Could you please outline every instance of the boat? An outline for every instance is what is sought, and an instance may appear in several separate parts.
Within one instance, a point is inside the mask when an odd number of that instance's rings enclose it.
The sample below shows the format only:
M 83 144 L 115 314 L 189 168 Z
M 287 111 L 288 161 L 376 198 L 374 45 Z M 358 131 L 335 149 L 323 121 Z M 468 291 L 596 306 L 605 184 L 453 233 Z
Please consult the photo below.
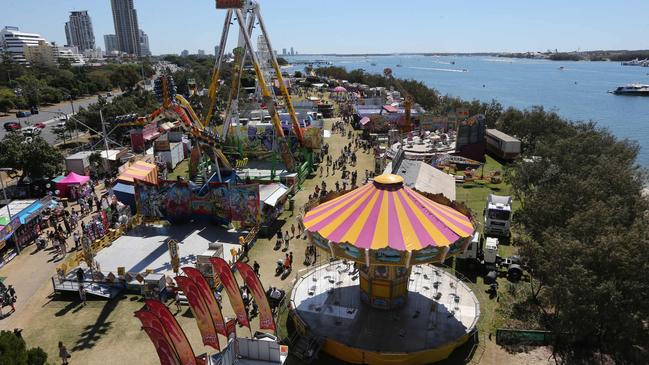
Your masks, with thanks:
M 372 61 L 371 66 L 376 66 L 377 64 L 373 62 Z
M 560 66 L 559 69 L 559 70 L 563 70 L 566 68 L 564 66 Z
M 628 84 L 630 85 L 621 86 L 612 91 L 613 94 L 620 95 L 632 95 L 645 96 L 649 96 L 649 84 Z

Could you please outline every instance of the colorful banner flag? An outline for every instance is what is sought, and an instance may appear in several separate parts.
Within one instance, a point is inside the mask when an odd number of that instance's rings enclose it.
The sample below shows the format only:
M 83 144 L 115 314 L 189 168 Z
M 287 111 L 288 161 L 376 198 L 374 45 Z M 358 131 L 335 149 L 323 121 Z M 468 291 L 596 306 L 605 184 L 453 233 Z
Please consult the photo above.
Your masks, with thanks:
M 229 266 L 224 259 L 218 257 L 214 257 L 209 259 L 213 266 L 214 270 L 218 275 L 228 295 L 231 304 L 239 322 L 243 326 L 245 326 L 251 329 L 250 325 L 238 285 L 234 276 L 231 271 Z
M 244 280 L 252 295 L 258 307 L 260 323 L 260 329 L 267 329 L 275 332 L 276 328 L 273 315 L 264 289 L 259 279 L 252 268 L 248 264 L 241 262 L 236 262 L 235 266 Z
M 226 326 L 227 338 L 230 339 L 235 339 L 237 338 L 236 329 L 236 319 L 231 319 L 226 322 Z
M 197 365 L 196 359 L 192 348 L 184 332 L 171 312 L 164 304 L 156 300 L 145 300 L 145 303 L 150 312 L 154 314 L 159 320 L 174 346 L 183 365 Z
M 210 346 L 217 350 L 220 350 L 220 348 L 217 334 L 206 303 L 201 297 L 199 290 L 193 280 L 184 276 L 177 276 L 175 279 L 179 287 L 180 287 L 187 298 L 190 306 L 195 317 L 202 339 L 204 345 Z
M 155 348 L 160 360 L 160 365 L 183 365 L 180 361 L 177 356 L 174 352 L 172 345 L 166 340 L 163 334 L 159 331 L 150 327 L 141 327 L 147 334 L 151 340 Z
M 211 319 L 212 319 L 217 333 L 227 337 L 227 333 L 225 329 L 225 323 L 220 306 L 207 282 L 198 269 L 191 267 L 183 267 L 182 269 L 185 274 L 196 284 L 199 294 L 205 302 Z
M 151 312 L 144 310 L 139 310 L 134 313 L 134 316 L 140 320 L 143 328 L 148 328 L 153 330 L 160 334 L 163 338 L 162 339 L 171 350 L 170 354 L 180 363 L 180 359 L 171 339 L 166 332 L 157 316 Z M 157 350 L 162 362 L 162 355 L 168 356 L 166 355 L 170 352 L 164 348 L 166 345 L 161 343 L 160 339 L 154 338 L 149 334 L 152 341 Z M 159 345 L 163 348 L 158 349 Z

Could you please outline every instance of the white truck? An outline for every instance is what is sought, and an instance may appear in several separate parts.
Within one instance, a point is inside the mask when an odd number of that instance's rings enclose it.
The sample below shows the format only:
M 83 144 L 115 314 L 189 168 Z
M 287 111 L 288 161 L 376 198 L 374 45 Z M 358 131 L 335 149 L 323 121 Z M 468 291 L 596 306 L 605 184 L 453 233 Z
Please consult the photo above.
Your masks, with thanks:
M 491 283 L 495 281 L 502 269 L 506 269 L 506 274 L 509 279 L 513 281 L 518 281 L 523 275 L 525 266 L 518 256 L 512 256 L 505 258 L 500 257 L 498 253 L 499 239 L 494 237 L 484 237 L 484 242 L 481 241 L 479 232 L 476 231 L 465 251 L 455 256 L 471 266 L 474 270 L 476 264 L 485 270 L 485 282 Z
M 483 233 L 488 236 L 505 237 L 509 237 L 511 233 L 510 232 L 512 213 L 512 196 L 502 196 L 490 194 L 487 199 L 486 207 L 484 211 L 484 228 Z

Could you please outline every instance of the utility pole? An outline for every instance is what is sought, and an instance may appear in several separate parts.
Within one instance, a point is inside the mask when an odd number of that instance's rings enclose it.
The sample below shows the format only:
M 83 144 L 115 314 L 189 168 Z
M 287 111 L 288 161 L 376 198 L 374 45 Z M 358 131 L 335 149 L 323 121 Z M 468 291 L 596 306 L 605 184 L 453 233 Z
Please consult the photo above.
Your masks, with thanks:
M 72 113 L 70 114 L 74 115 L 75 113 L 73 102 L 73 98 L 70 94 L 70 96 L 69 100 L 71 105 L 71 109 Z M 75 118 L 75 126 L 77 141 L 78 143 L 79 137 L 79 133 L 78 124 Z M 66 118 L 67 120 L 67 116 L 66 114 Z
M 106 161 L 105 165 L 106 171 L 107 173 L 110 167 L 109 164 L 109 149 L 108 138 L 104 121 L 102 110 L 100 108 L 100 119 L 101 121 L 102 131 L 104 138 L 104 142 L 106 154 Z

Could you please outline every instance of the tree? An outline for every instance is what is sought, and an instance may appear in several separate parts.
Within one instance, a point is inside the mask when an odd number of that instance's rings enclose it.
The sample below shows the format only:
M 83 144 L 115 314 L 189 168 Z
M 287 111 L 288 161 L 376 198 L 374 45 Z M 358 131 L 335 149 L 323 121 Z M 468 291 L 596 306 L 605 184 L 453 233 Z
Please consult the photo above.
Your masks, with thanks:
M 551 113 L 536 108 L 525 112 L 508 110 L 501 121 L 508 129 L 517 131 L 528 144 L 525 153 L 538 158 L 518 162 L 506 175 L 522 205 L 514 218 L 522 228 L 521 253 L 529 260 L 531 272 L 544 288 L 536 298 L 539 310 L 543 312 L 543 326 L 558 335 L 554 348 L 564 362 L 604 363 L 609 360 L 620 363 L 637 363 L 648 356 L 646 345 L 649 341 L 646 325 L 649 321 L 649 284 L 642 273 L 649 272 L 649 231 L 647 223 L 647 203 L 641 192 L 647 178 L 635 162 L 639 149 L 636 143 L 617 139 L 609 132 L 592 123 L 572 124 Z
M 295 78 L 299 78 L 303 77 L 302 72 L 300 72 L 299 70 L 294 72 L 294 76 Z
M 277 57 L 277 61 L 278 65 L 283 66 L 287 65 L 289 64 L 287 60 L 285 58 L 281 57 Z
M 58 149 L 48 144 L 44 139 L 39 136 L 33 137 L 31 142 L 26 142 L 24 137 L 17 135 L 9 135 L 0 141 L 0 151 L 4 151 L 0 155 L 0 166 L 10 168 L 19 171 L 20 181 L 28 176 L 33 179 L 44 178 L 49 178 L 54 176 L 61 171 L 61 167 L 63 160 L 63 156 Z
M 45 365 L 47 361 L 47 355 L 40 347 L 27 349 L 25 341 L 12 332 L 8 331 L 0 331 L 0 365 Z

